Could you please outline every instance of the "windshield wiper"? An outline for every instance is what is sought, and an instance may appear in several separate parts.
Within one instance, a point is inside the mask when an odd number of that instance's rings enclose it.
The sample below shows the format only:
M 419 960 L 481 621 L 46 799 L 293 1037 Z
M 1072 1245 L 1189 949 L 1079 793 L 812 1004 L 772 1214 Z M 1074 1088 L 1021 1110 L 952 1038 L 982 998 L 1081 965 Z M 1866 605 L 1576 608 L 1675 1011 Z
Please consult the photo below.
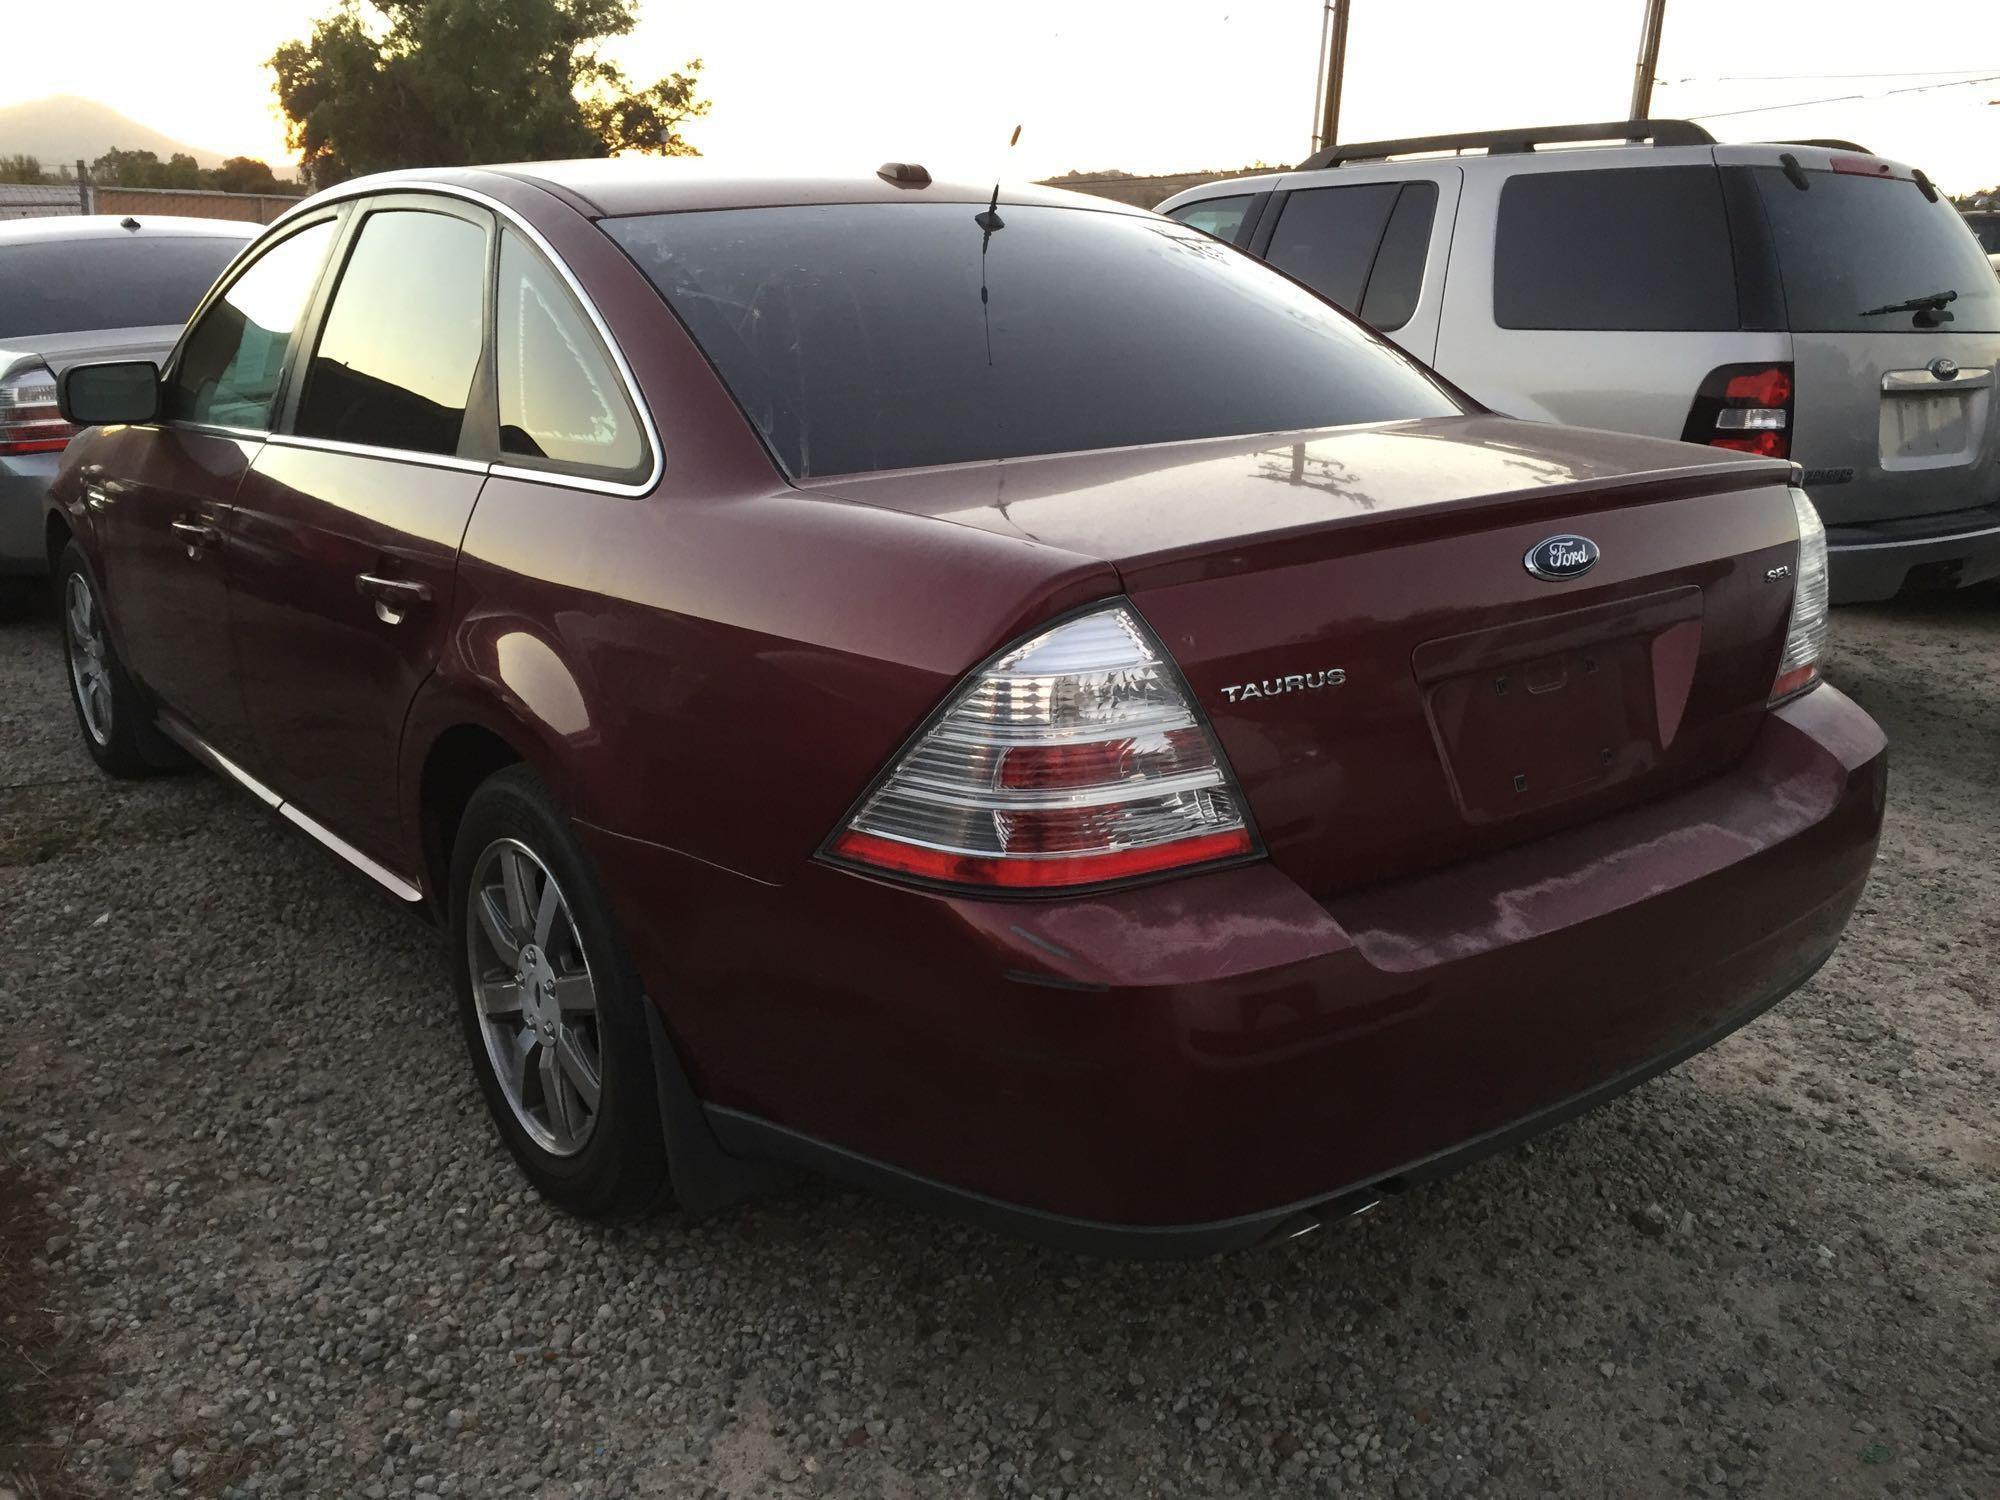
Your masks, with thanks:
M 1956 300 L 1957 294 L 1955 288 L 1865 310 L 1859 316 L 1891 315 L 1904 312 L 1937 314 L 1942 312 L 1947 305 Z

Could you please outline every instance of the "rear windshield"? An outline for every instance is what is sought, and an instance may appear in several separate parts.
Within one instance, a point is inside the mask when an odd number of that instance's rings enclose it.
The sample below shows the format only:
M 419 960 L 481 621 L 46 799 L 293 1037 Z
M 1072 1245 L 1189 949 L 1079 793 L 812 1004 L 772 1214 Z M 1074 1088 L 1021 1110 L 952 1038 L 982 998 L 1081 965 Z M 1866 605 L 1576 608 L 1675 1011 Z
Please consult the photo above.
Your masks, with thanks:
M 1977 214 L 1965 216 L 1967 223 L 1988 254 L 2000 254 L 2000 214 Z
M 222 270 L 245 244 L 242 239 L 135 235 L 131 238 L 66 240 L 0 246 L 0 342 L 13 337 L 183 324 Z
M 1944 291 L 1956 291 L 1949 331 L 2000 331 L 2000 281 L 1956 209 L 1946 199 L 1928 200 L 1911 181 L 1809 171 L 1803 192 L 1777 167 L 1759 167 L 1754 170 L 1768 214 L 1781 269 L 1790 326 L 1800 332 L 1908 332 L 1913 325 L 1911 313 L 1866 315 L 1869 310 Z
M 785 469 L 797 478 L 1220 436 L 1456 414 L 1460 406 L 1416 364 L 1313 295 L 1210 236 L 1164 219 L 1067 208 L 999 205 L 1000 227 L 988 233 L 976 220 L 982 208 L 966 202 L 803 206 L 664 214 L 604 221 L 604 227 L 652 279 L 702 347 Z

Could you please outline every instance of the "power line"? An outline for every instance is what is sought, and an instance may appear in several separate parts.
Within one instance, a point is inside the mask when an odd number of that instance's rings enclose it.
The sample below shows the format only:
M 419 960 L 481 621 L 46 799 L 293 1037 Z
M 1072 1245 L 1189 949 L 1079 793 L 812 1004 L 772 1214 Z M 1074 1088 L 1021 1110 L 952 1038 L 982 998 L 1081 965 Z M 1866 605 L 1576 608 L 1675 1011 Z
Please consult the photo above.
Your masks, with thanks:
M 1663 83 L 1682 84 L 1693 82 L 1736 81 L 1800 81 L 1826 79 L 1921 78 L 1938 78 L 1951 79 L 1955 75 L 1978 73 L 1994 66 L 1990 64 L 1972 67 L 1930 70 L 1845 73 L 1802 73 L 1771 75 L 1690 75 L 1678 78 L 1658 80 Z
M 1914 86 L 1871 94 L 1861 93 L 1794 101 L 1778 104 L 1696 114 L 1687 117 L 1694 119 L 1713 119 L 1799 108 L 1830 103 L 1875 100 L 1893 96 L 1927 92 L 1939 89 L 2000 81 L 2000 73 L 1981 77 L 1960 79 L 1951 82 Z

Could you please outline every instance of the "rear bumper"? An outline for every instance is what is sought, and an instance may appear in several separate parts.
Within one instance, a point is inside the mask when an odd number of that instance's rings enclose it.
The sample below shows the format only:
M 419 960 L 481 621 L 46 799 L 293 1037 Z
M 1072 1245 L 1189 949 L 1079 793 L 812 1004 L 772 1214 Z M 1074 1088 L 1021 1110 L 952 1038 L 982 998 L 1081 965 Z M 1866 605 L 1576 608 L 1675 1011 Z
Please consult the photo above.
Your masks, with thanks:
M 1910 581 L 1913 570 L 1945 587 L 1967 586 L 2000 577 L 2000 503 L 1991 506 L 1904 521 L 1827 527 L 1831 596 L 1835 604 L 1878 601 L 1893 597 Z
M 1467 864 L 1321 904 L 1269 865 L 1244 867 L 1094 898 L 1025 902 L 970 901 L 912 892 L 816 865 L 783 888 L 752 885 L 645 844 L 589 834 L 637 958 L 723 1145 L 934 1201 L 1033 1237 L 1127 1254 L 1199 1254 L 1264 1239 L 1319 1207 L 1334 1214 L 1586 1109 L 1723 1036 L 1807 978 L 1833 949 L 1873 862 L 1886 782 L 1885 744 L 1872 719 L 1825 686 L 1771 714 L 1750 753 L 1727 774 L 1652 804 Z
M 0 575 L 46 575 L 49 563 L 44 550 L 44 508 L 47 492 L 62 459 L 60 452 L 0 457 Z

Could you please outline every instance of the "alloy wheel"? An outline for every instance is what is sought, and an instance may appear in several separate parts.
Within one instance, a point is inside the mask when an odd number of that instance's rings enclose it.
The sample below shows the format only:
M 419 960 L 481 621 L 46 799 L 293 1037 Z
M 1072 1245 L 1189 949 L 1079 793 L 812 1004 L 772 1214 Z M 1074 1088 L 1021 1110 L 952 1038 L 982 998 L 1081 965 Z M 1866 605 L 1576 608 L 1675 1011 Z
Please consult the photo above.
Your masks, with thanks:
M 87 732 L 99 746 L 109 746 L 113 728 L 113 700 L 107 648 L 102 617 L 87 578 L 74 571 L 67 576 L 64 594 L 64 613 L 73 690 Z
M 597 1122 L 602 1084 L 602 1037 L 595 984 L 570 905 L 553 874 L 529 847 L 511 838 L 490 843 L 474 864 L 467 906 L 467 951 L 473 998 L 491 1067 L 519 1125 L 542 1150 L 557 1156 L 573 1156 L 587 1145 Z

